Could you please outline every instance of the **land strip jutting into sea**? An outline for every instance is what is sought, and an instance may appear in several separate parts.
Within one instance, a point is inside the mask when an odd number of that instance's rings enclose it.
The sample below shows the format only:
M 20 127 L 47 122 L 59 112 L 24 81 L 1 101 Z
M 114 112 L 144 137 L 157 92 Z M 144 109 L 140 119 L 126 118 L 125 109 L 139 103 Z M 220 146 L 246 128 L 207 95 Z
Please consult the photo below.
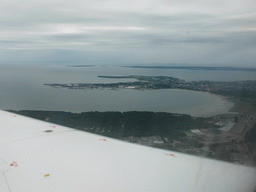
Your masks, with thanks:
M 73 83 L 61 84 L 59 83 L 43 84 L 49 86 L 56 88 L 81 89 L 135 89 L 139 90 L 156 89 L 182 89 L 198 91 L 208 92 L 226 96 L 233 96 L 250 97 L 255 98 L 256 94 L 256 81 L 235 81 L 231 82 L 221 81 L 193 81 L 187 82 L 181 79 L 168 76 L 146 76 L 131 75 L 127 76 L 97 76 L 100 78 L 109 78 L 122 79 L 126 78 L 135 79 L 138 81 L 129 82 L 109 83 Z

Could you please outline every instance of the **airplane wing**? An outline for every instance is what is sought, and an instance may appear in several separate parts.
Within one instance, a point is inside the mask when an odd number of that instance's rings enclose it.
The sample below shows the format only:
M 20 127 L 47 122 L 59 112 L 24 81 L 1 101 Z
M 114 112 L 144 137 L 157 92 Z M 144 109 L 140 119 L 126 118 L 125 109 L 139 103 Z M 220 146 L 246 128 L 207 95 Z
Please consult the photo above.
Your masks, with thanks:
M 46 122 L 41 121 L 4 111 L 0 111 L 0 191 L 14 192 L 43 191 L 103 191 L 134 192 L 159 191 L 163 192 L 180 191 L 194 191 L 239 192 L 254 191 L 256 188 L 256 169 L 254 168 L 229 163 L 180 153 L 133 144 L 102 136 L 85 132 Z

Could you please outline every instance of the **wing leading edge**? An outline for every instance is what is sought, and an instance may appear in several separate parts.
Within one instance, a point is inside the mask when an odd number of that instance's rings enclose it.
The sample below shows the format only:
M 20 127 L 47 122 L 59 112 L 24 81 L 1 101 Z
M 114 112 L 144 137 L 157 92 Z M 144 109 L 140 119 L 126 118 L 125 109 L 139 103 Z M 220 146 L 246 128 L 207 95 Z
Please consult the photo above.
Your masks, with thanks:
M 40 121 L 3 111 L 0 111 L 0 164 L 1 168 L 0 173 L 0 183 L 4 191 L 18 192 L 23 191 L 138 191 L 236 191 L 254 191 L 256 187 L 256 169 L 254 168 L 183 154 L 129 143 L 49 123 Z

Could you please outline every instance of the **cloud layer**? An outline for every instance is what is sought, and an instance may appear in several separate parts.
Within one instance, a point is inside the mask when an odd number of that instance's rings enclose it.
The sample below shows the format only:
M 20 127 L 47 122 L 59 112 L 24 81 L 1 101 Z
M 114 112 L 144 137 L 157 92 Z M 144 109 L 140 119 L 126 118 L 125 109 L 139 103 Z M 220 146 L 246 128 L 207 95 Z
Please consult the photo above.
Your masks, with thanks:
M 207 64 L 240 65 L 255 66 L 256 62 L 256 4 L 254 0 L 208 1 L 202 0 L 191 1 L 185 0 L 140 0 L 135 1 L 109 0 L 88 1 L 76 0 L 71 1 L 61 0 L 46 0 L 42 1 L 22 0 L 1 0 L 0 5 L 0 63 L 73 63 L 128 64 L 151 63 L 149 64 L 166 63 Z

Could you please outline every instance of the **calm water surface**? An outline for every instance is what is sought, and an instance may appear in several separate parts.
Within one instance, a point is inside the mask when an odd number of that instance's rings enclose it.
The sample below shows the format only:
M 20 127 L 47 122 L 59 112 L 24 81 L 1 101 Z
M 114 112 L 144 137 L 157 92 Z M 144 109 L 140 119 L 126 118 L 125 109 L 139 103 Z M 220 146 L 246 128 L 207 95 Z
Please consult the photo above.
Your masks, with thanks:
M 46 83 L 105 83 L 134 81 L 131 79 L 106 79 L 96 77 L 99 75 L 160 75 L 178 77 L 187 81 L 196 80 L 213 80 L 224 81 L 247 80 L 256 80 L 255 72 L 223 71 L 198 71 L 174 69 L 163 70 L 159 69 L 136 69 L 113 66 L 105 67 L 98 66 L 87 68 L 72 68 L 56 66 L 50 67 L 36 67 L 0 66 L 0 109 L 10 109 L 21 110 L 25 109 L 36 110 L 56 110 L 76 112 L 89 111 L 130 111 L 134 110 L 141 111 L 163 111 L 168 112 L 190 114 L 194 116 L 200 116 L 213 115 L 221 113 L 227 113 L 229 109 L 233 106 L 233 103 L 223 100 L 217 96 L 205 93 L 185 90 L 147 90 L 143 91 L 133 90 L 127 90 L 121 89 L 117 91 L 111 90 L 80 90 L 58 89 L 42 85 Z

